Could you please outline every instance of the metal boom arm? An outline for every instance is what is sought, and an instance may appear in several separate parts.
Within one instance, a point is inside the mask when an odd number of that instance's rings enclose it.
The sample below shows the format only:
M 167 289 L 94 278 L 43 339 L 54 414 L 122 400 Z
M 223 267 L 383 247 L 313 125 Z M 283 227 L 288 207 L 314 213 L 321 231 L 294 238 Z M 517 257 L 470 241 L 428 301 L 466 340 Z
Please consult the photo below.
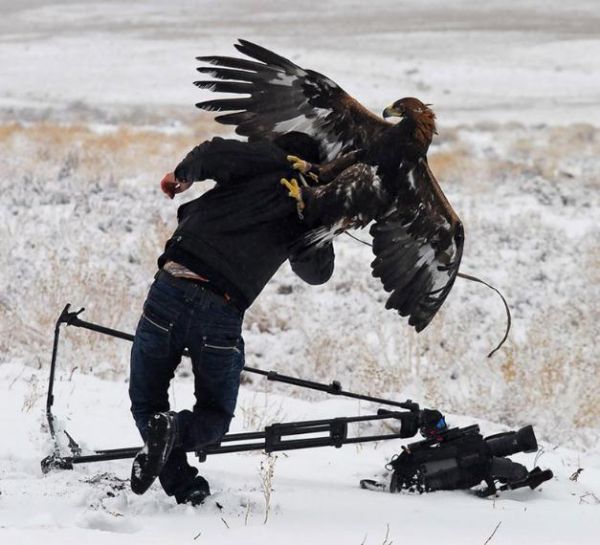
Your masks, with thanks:
M 273 424 L 263 431 L 225 435 L 221 440 L 221 444 L 204 446 L 200 450 L 194 449 L 200 460 L 205 460 L 207 455 L 256 450 L 263 450 L 267 452 L 329 446 L 340 447 L 345 444 L 367 442 L 406 437 L 411 437 L 414 433 L 414 425 L 406 425 L 406 418 L 414 418 L 414 414 L 420 411 L 419 405 L 409 400 L 401 402 L 344 391 L 338 380 L 325 384 L 280 374 L 274 371 L 270 371 L 244 366 L 243 371 L 261 375 L 272 381 L 280 382 L 327 393 L 405 409 L 409 412 L 380 410 L 377 415 L 349 417 L 310 421 Z M 72 456 L 61 457 L 52 408 L 54 401 L 54 384 L 61 324 L 79 327 L 117 338 L 133 341 L 134 335 L 83 320 L 78 317 L 85 309 L 72 312 L 68 303 L 61 313 L 55 325 L 53 347 L 46 407 L 46 414 L 51 435 L 55 445 L 53 454 L 42 460 L 42 471 L 47 472 L 54 468 L 71 469 L 74 464 L 133 458 L 141 447 L 100 450 L 88 455 L 82 455 L 78 444 L 66 431 Z M 356 437 L 348 437 L 347 428 L 349 423 L 372 421 L 396 418 L 402 422 L 400 433 Z M 289 439 L 288 436 L 313 435 L 300 439 Z M 182 355 L 189 357 L 189 353 L 186 349 Z

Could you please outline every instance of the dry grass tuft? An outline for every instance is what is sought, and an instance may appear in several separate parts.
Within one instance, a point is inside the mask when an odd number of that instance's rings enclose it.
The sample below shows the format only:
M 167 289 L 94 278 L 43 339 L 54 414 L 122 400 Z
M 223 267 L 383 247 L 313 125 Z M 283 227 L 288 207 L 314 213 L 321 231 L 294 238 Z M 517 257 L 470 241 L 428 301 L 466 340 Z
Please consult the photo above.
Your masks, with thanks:
M 13 151 L 9 156 L 14 158 L 10 162 L 19 162 L 25 157 L 34 158 L 36 163 L 59 163 L 59 170 L 65 178 L 76 171 L 92 180 L 103 178 L 103 174 L 108 173 L 115 179 L 136 178 L 142 173 L 153 172 L 162 173 L 171 169 L 189 150 L 192 144 L 198 143 L 217 134 L 223 133 L 223 127 L 209 121 L 192 129 L 166 134 L 161 130 L 118 126 L 95 130 L 87 125 L 62 125 L 54 123 L 41 123 L 26 125 L 15 123 L 0 126 L 0 145 L 8 151 Z
M 213 122 L 169 135 L 160 130 L 116 126 L 99 129 L 83 125 L 64 125 L 49 123 L 0 125 L 0 144 L 7 159 L 2 178 L 2 204 L 0 222 L 0 250 L 7 257 L 0 266 L 3 288 L 1 296 L 0 349 L 3 359 L 20 358 L 38 367 L 48 357 L 54 324 L 65 303 L 88 304 L 87 319 L 132 331 L 158 256 L 174 225 L 174 217 L 163 218 L 160 209 L 163 202 L 157 182 L 195 145 L 215 132 Z M 117 341 L 81 330 L 65 332 L 66 346 L 64 360 L 73 359 L 72 367 L 104 376 L 122 376 L 127 370 L 128 347 Z
M 336 244 L 336 274 L 324 289 L 304 287 L 285 267 L 246 315 L 248 360 L 260 367 L 326 382 L 338 377 L 346 389 L 378 395 L 415 390 L 415 399 L 447 411 L 485 417 L 514 425 L 533 421 L 541 437 L 574 438 L 578 427 L 596 427 L 600 414 L 596 340 L 599 336 L 600 315 L 595 301 L 600 283 L 600 236 L 589 216 L 597 212 L 600 183 L 600 131 L 586 125 L 554 128 L 484 125 L 451 130 L 430 154 L 431 167 L 465 223 L 467 234 L 463 271 L 478 274 L 503 290 L 513 308 L 514 336 L 492 360 L 484 357 L 497 341 L 503 318 L 495 297 L 481 288 L 458 282 L 444 307 L 425 331 L 417 336 L 398 315 L 383 310 L 384 294 L 369 272 L 370 250 L 351 242 Z M 22 361 L 41 369 L 49 360 L 54 322 L 66 302 L 90 305 L 84 318 L 131 332 L 134 327 L 161 248 L 173 229 L 176 204 L 162 200 L 157 185 L 164 172 L 171 170 L 192 146 L 224 129 L 205 118 L 200 124 L 176 131 L 136 126 L 93 127 L 85 124 L 0 124 L 0 142 L 5 160 L 0 207 L 0 251 L 6 257 L 0 265 L 0 361 Z M 109 377 L 124 377 L 127 372 L 129 345 L 90 333 L 66 329 L 60 355 L 68 374 L 76 370 Z M 261 415 L 279 413 L 279 408 L 251 406 L 241 408 L 245 421 L 259 423 Z

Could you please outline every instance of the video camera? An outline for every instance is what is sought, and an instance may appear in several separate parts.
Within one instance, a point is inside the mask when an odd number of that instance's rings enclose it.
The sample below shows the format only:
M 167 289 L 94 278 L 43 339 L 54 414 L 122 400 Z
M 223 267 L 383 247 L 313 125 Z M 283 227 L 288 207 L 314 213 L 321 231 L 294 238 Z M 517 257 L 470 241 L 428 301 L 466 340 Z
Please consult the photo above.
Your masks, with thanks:
M 403 451 L 388 464 L 388 469 L 393 471 L 390 484 L 390 492 L 397 492 L 403 490 L 421 493 L 439 490 L 470 489 L 485 481 L 487 487 L 476 492 L 482 498 L 500 491 L 528 486 L 533 489 L 553 477 L 553 472 L 536 467 L 530 472 L 524 466 L 506 457 L 521 452 L 535 452 L 539 449 L 532 425 L 528 425 L 516 431 L 505 432 L 486 437 L 482 437 L 478 424 L 462 428 L 446 428 L 444 420 L 444 426 L 420 429 L 427 439 L 403 447 Z

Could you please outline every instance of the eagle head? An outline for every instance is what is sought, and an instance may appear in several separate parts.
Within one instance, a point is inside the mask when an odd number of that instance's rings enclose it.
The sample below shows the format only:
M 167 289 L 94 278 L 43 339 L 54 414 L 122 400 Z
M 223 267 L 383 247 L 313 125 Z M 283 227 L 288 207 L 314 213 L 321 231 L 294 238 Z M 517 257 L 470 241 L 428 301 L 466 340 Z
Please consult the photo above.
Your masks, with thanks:
M 384 118 L 394 117 L 398 117 L 402 118 L 407 117 L 411 117 L 417 119 L 424 116 L 436 118 L 434 112 L 429 108 L 432 104 L 424 104 L 419 99 L 412 97 L 406 97 L 398 100 L 384 110 L 382 114 Z
M 415 122 L 416 127 L 415 132 L 415 137 L 423 145 L 426 150 L 431 142 L 433 135 L 437 133 L 435 121 L 435 113 L 430 109 L 431 104 L 425 104 L 418 99 L 413 97 L 405 97 L 395 102 L 384 110 L 382 114 L 384 118 L 393 117 L 408 118 Z

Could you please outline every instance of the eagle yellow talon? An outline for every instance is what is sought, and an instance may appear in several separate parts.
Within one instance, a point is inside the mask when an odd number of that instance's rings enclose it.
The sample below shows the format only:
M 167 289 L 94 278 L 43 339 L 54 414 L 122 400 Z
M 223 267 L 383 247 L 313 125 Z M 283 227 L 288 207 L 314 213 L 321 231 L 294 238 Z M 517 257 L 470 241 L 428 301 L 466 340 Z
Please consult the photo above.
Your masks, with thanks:
M 294 155 L 288 155 L 286 160 L 292 164 L 292 168 L 298 171 L 303 174 L 308 173 L 312 165 L 308 162 Z
M 296 204 L 299 217 L 302 218 L 302 212 L 305 206 L 302 196 L 302 192 L 297 180 L 293 178 L 290 181 L 285 178 L 280 179 L 281 184 L 288 189 L 288 196 L 296 200 L 297 202 Z

